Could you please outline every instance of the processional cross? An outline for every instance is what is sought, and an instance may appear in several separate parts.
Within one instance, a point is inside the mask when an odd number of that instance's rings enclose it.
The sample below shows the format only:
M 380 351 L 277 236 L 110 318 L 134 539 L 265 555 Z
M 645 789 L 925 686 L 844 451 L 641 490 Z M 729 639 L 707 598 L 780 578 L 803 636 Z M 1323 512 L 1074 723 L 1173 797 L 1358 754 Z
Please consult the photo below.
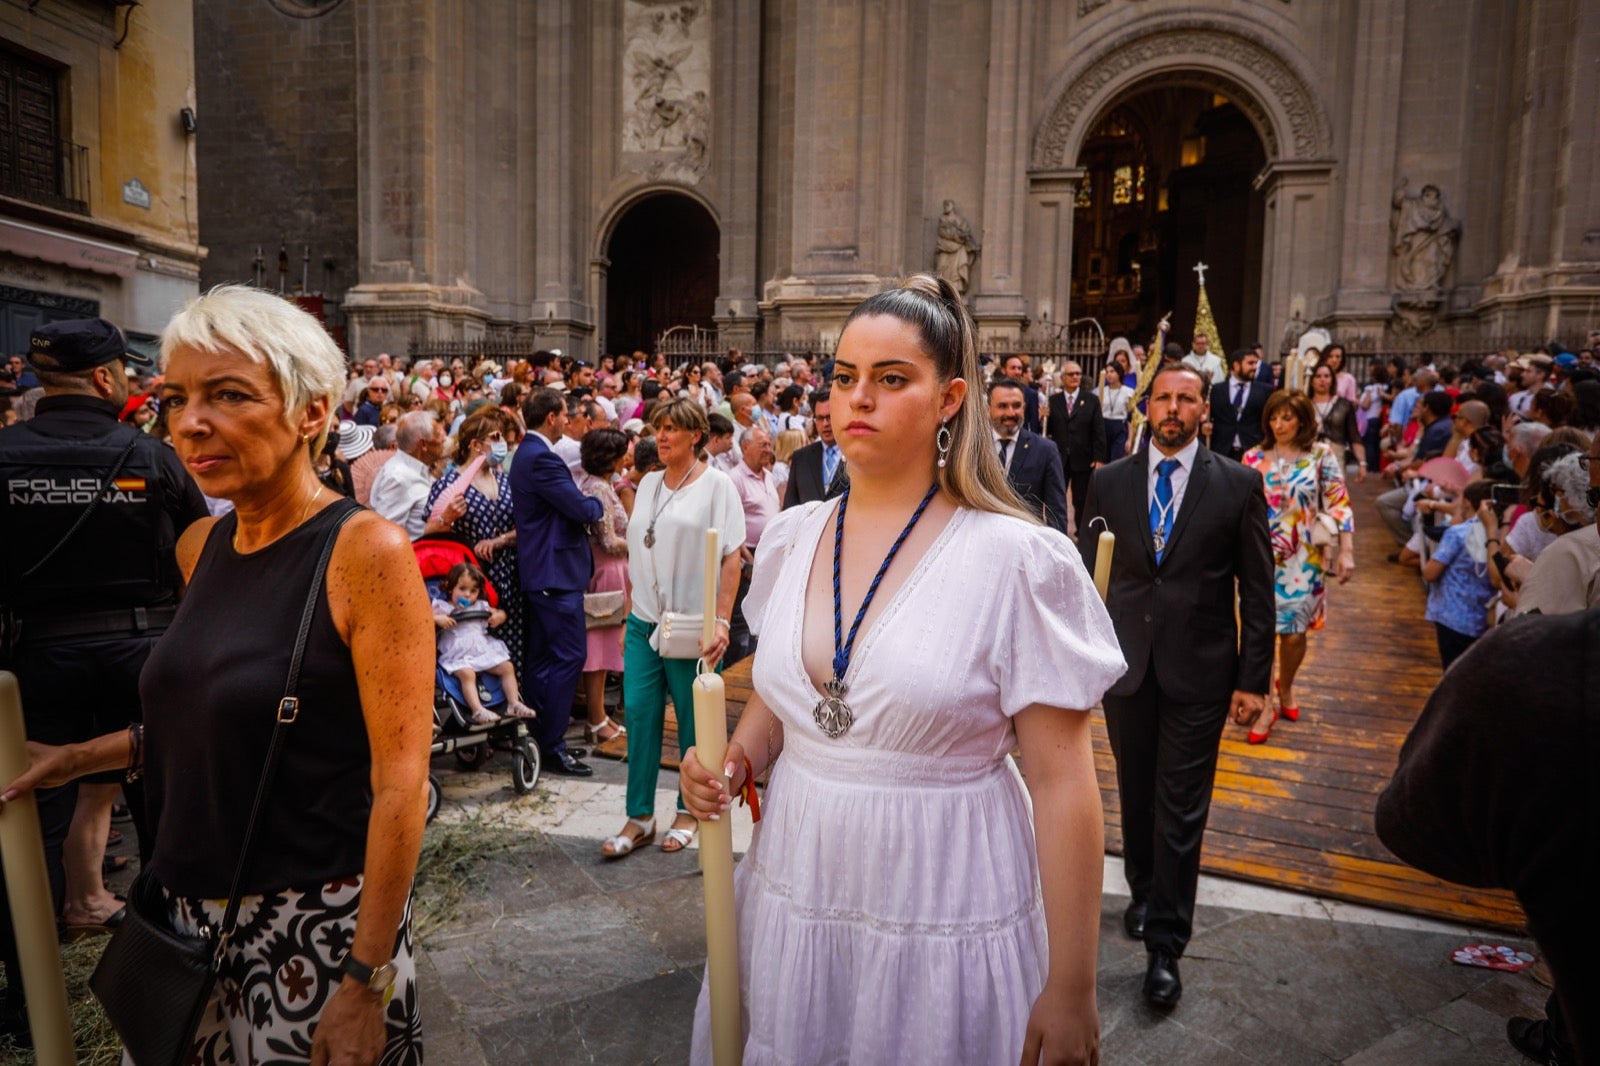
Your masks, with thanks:
M 1204 284 L 1204 276 L 1207 269 L 1209 269 L 1207 264 L 1200 260 L 1193 269 L 1197 274 L 1199 279 L 1199 283 L 1203 288 Z

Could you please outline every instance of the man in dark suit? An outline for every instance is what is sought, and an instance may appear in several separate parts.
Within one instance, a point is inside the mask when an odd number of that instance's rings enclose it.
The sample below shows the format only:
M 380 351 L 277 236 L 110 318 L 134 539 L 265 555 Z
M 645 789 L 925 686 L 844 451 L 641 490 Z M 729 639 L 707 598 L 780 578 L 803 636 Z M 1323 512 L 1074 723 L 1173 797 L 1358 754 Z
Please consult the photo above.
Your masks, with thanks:
M 813 417 L 820 439 L 794 452 L 790 459 L 790 473 L 783 500 L 784 509 L 804 503 L 832 498 L 842 493 L 849 480 L 843 456 L 837 444 L 832 425 L 828 390 L 818 390 L 812 393 L 810 400 Z
M 593 770 L 567 751 L 564 738 L 588 649 L 582 598 L 593 573 L 593 558 L 585 526 L 602 519 L 603 504 L 578 490 L 567 466 L 552 446 L 561 438 L 567 421 L 565 397 L 554 389 L 540 388 L 530 393 L 523 406 L 524 421 L 530 430 L 517 450 L 509 473 L 521 589 L 526 599 L 527 655 L 523 690 L 533 696 L 540 712 L 532 731 L 541 750 L 546 771 L 572 776 L 589 776 Z
M 1264 436 L 1262 412 L 1273 390 L 1257 378 L 1259 358 L 1252 349 L 1241 349 L 1232 353 L 1228 377 L 1214 386 L 1210 390 L 1211 431 L 1209 444 L 1212 450 L 1238 461 L 1246 451 L 1260 443 Z
M 1093 572 L 1100 531 L 1089 524 L 1100 516 L 1117 538 L 1106 604 L 1129 669 L 1103 699 L 1118 778 L 1126 875 L 1133 899 L 1124 917 L 1128 935 L 1144 939 L 1149 957 L 1143 993 L 1149 1005 L 1170 1009 L 1182 995 L 1177 965 L 1191 934 L 1200 853 L 1224 722 L 1252 723 L 1263 710 L 1274 657 L 1274 575 L 1262 479 L 1258 473 L 1199 446 L 1197 433 L 1206 414 L 1205 385 L 1197 372 L 1179 365 L 1157 373 L 1147 403 L 1152 439 L 1149 449 L 1095 470 L 1078 534 L 1080 554 Z
M 1058 449 L 1062 466 L 1070 486 L 1074 515 L 1081 520 L 1091 471 L 1104 464 L 1106 456 L 1106 436 L 1101 406 L 1094 390 L 1084 386 L 1081 365 L 1073 361 L 1066 361 L 1061 372 L 1062 391 L 1049 397 L 1045 432 Z
M 995 378 L 988 388 L 989 413 L 998 455 L 1013 489 L 1031 511 L 1041 514 L 1047 525 L 1066 534 L 1066 510 L 1065 487 L 1060 457 L 1044 438 L 1022 427 L 1025 416 L 1025 396 L 1022 383 L 1006 378 Z

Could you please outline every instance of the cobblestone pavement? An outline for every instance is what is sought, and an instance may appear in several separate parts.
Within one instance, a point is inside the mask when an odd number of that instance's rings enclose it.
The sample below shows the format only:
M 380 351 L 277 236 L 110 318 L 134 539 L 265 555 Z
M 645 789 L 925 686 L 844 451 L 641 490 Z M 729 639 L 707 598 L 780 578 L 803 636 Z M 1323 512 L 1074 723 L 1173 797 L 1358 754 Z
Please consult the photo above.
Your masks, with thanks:
M 430 1066 L 514 1063 L 674 1064 L 687 1062 L 692 1016 L 703 964 L 703 915 L 695 854 L 665 855 L 653 846 L 615 863 L 600 859 L 598 841 L 621 828 L 626 765 L 594 758 L 595 777 L 583 781 L 546 776 L 533 796 L 513 797 L 503 754 L 475 773 L 457 773 L 437 763 L 446 798 L 436 833 L 453 823 L 521 831 L 464 879 L 464 896 L 452 919 L 423 934 L 420 963 Z M 1508 943 L 1534 950 L 1526 941 L 1209 878 L 1203 881 L 1196 933 L 1182 964 L 1185 998 L 1169 1017 L 1157 1017 L 1139 1002 L 1145 955 L 1121 933 L 1120 866 L 1109 857 L 1098 954 L 1103 1063 L 1108 1066 L 1344 1063 L 1353 1066 L 1486 1066 L 1524 1062 L 1504 1040 L 1504 1020 L 1513 1013 L 1538 1014 L 1548 990 L 1527 973 L 1507 975 L 1453 965 L 1449 953 L 1462 943 Z M 662 774 L 657 811 L 670 812 L 675 775 Z M 736 851 L 749 843 L 749 818 L 740 811 L 734 825 Z

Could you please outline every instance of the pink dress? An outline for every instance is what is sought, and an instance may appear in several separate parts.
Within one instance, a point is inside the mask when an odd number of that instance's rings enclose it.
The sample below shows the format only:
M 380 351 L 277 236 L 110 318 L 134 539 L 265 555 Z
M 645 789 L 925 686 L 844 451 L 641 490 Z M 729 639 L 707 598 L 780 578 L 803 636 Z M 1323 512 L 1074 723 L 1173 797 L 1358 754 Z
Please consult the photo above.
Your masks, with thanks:
M 627 591 L 629 587 L 626 537 L 628 517 L 619 497 L 607 481 L 586 473 L 577 485 L 582 493 L 599 498 L 606 508 L 596 534 L 590 537 L 594 560 L 594 572 L 587 592 L 602 592 Z M 620 673 L 623 669 L 623 658 L 619 636 L 621 625 L 587 630 L 587 653 L 584 672 L 606 670 Z
M 811 715 L 819 696 L 800 657 L 806 589 L 815 552 L 831 550 L 834 504 L 819 502 L 781 512 L 763 534 L 744 611 L 759 639 L 752 684 L 783 724 L 784 748 L 772 771 L 752 845 L 735 872 L 744 1014 L 744 1066 L 1011 1064 L 1020 1061 L 1027 1019 L 1046 977 L 1047 944 L 1029 799 L 1009 753 L 1017 746 L 1012 717 L 1034 703 L 1082 710 L 1093 706 L 1126 668 L 1109 618 L 1071 541 L 1052 530 L 1010 517 L 967 509 L 959 510 L 859 641 L 846 676 L 855 723 L 843 737 L 828 739 Z M 690 1061 L 709 1065 L 708 997 L 701 989 Z

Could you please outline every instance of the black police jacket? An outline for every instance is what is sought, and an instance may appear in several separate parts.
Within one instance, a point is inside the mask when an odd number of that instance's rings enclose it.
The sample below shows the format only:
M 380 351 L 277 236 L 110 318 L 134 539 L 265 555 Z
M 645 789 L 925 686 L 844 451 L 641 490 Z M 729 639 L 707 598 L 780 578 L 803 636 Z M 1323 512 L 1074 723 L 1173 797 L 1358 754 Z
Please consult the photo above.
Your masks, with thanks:
M 175 556 L 176 538 L 191 522 L 208 514 L 203 496 L 171 448 L 119 421 L 116 406 L 92 396 L 48 396 L 39 401 L 34 419 L 0 431 L 0 541 L 7 557 L 0 569 L 0 606 L 20 617 L 59 617 L 126 608 L 174 604 L 181 583 Z M 25 579 L 21 576 L 52 550 L 82 516 L 130 438 L 135 446 L 115 480 L 103 490 L 101 503 L 41 569 Z

